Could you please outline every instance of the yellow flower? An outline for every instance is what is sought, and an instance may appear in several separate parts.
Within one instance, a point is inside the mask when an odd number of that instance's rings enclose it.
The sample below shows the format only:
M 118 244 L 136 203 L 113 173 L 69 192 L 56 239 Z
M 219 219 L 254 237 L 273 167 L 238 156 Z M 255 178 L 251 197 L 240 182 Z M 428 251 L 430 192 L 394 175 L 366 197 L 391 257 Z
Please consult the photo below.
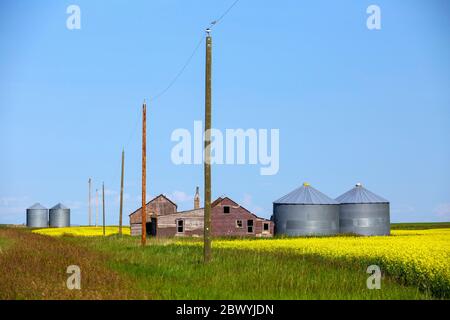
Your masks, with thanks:
M 103 236 L 103 227 L 66 227 L 64 228 L 48 228 L 33 230 L 32 232 L 44 235 L 53 236 L 61 236 L 65 235 L 80 236 L 90 237 L 99 236 Z M 107 236 L 119 233 L 118 227 L 105 227 L 105 233 Z M 123 235 L 130 235 L 130 227 L 123 227 Z
M 450 229 L 431 229 L 429 230 L 392 230 L 392 236 L 360 237 L 345 236 L 331 237 L 293 238 L 252 240 L 248 239 L 230 240 L 218 240 L 213 242 L 213 246 L 217 248 L 224 248 L 249 250 L 256 250 L 270 252 L 288 251 L 303 254 L 309 254 L 320 255 L 327 258 L 359 261 L 364 264 L 377 264 L 386 272 L 409 283 L 431 290 L 435 294 L 441 296 L 450 296 Z M 178 242 L 184 245 L 193 244 L 185 241 Z

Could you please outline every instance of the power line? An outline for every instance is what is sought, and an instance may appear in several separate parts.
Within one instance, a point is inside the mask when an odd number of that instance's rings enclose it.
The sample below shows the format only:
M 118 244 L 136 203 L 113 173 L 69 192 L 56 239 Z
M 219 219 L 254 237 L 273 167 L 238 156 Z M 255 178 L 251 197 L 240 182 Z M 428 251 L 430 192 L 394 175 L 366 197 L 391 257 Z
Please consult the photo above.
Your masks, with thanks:
M 151 102 L 155 101 L 165 95 L 179 79 L 189 65 L 203 42 L 204 36 L 202 35 L 199 40 L 193 51 L 177 74 L 175 76 L 164 89 L 159 92 L 149 99 Z M 236 0 L 215 20 L 213 20 L 210 24 L 209 30 L 218 25 L 229 13 L 238 3 L 241 0 Z M 125 150 L 130 143 L 132 138 L 137 130 L 140 118 L 140 116 L 138 116 L 135 124 L 132 129 L 128 138 L 124 145 L 122 146 Z M 117 175 L 115 170 L 111 183 L 115 180 Z
M 199 48 L 202 43 L 204 38 L 203 34 L 195 48 L 185 63 L 180 70 L 168 85 L 161 91 L 152 98 L 150 98 L 150 101 L 154 101 L 156 100 L 165 94 L 177 81 L 184 72 L 192 60 Z
M 162 90 L 158 93 L 152 98 L 150 100 L 151 102 L 155 101 L 161 97 L 170 90 L 170 88 L 174 85 L 184 72 L 192 60 L 199 48 L 203 41 L 204 37 L 203 38 L 203 34 L 193 51 L 180 70 L 168 85 Z M 126 150 L 136 132 L 141 118 L 140 115 L 138 115 L 130 133 L 127 140 L 125 142 L 122 147 Z M 117 176 L 116 170 L 111 181 L 114 182 Z
M 158 99 L 164 95 L 177 81 L 181 76 L 192 60 L 199 48 L 203 41 L 204 37 L 203 34 L 199 41 L 192 53 L 187 60 L 180 70 L 168 85 L 161 91 L 152 98 L 150 98 L 150 101 L 154 101 Z M 235 0 L 219 17 L 219 18 L 211 22 L 209 29 L 211 30 L 214 27 L 222 21 L 228 14 L 237 4 L 240 0 Z
M 210 29 L 220 23 L 224 18 L 236 5 L 240 0 L 235 0 L 229 8 L 217 19 L 211 22 L 211 24 Z

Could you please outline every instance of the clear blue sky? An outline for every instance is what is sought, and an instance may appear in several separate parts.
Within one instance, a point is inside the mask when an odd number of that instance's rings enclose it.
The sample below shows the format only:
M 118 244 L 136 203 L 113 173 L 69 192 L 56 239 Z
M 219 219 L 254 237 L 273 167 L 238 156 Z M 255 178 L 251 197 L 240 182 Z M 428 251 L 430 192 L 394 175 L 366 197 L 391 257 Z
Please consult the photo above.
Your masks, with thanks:
M 259 166 L 216 166 L 213 170 L 213 196 L 227 195 L 264 217 L 271 216 L 272 202 L 306 181 L 331 197 L 337 197 L 358 182 L 391 201 L 392 221 L 448 221 L 450 216 L 450 4 L 446 0 L 307 1 L 288 0 L 276 1 L 241 0 L 214 31 L 213 98 L 213 125 L 217 128 L 280 128 L 280 170 L 276 176 L 259 176 Z M 204 28 L 231 4 L 233 0 L 195 1 L 170 0 L 150 1 L 49 1 L 11 1 L 0 3 L 0 223 L 25 223 L 25 208 L 38 201 L 49 207 L 60 201 L 72 208 L 72 224 L 87 223 L 87 180 L 92 177 L 96 189 L 105 181 L 107 192 L 107 223 L 117 223 L 118 209 L 117 193 L 120 186 L 120 160 L 122 145 L 126 148 L 125 207 L 127 214 L 140 205 L 140 139 L 137 124 L 142 101 L 163 89 L 180 69 L 202 36 Z M 185 72 L 167 94 L 148 106 L 148 186 L 150 195 L 167 194 L 179 203 L 180 209 L 191 209 L 195 185 L 203 186 L 202 166 L 174 166 L 170 159 L 172 131 L 178 128 L 192 129 L 194 120 L 203 120 L 204 92 L 204 49 L 202 45 Z M 381 7 L 382 30 L 370 32 L 366 27 L 366 9 L 372 3 Z M 81 30 L 68 30 L 66 9 L 72 3 L 81 7 Z

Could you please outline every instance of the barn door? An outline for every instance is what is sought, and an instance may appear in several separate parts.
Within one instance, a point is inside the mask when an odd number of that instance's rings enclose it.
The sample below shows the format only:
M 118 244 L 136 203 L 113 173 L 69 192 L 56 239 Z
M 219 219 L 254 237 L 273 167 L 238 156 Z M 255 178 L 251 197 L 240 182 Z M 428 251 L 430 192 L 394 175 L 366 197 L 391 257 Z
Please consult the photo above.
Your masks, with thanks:
M 156 236 L 157 232 L 157 223 L 155 218 L 151 218 L 151 222 L 147 222 L 146 225 L 146 229 L 147 235 L 152 236 Z
M 156 237 L 157 233 L 157 220 L 156 218 L 152 218 L 151 221 L 152 221 L 151 224 L 152 224 L 151 231 L 151 235 Z

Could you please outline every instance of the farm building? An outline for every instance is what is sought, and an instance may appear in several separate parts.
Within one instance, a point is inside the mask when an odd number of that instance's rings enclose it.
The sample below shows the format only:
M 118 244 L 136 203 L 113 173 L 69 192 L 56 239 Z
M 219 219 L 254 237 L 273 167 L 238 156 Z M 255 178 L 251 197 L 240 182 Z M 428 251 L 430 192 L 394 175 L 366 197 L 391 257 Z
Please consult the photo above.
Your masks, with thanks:
M 339 215 L 340 223 L 340 233 L 351 233 L 368 236 L 385 235 L 390 235 L 390 206 L 389 201 L 377 195 L 363 187 L 362 183 L 358 183 L 356 186 L 336 199 L 340 204 L 340 211 Z
M 177 236 L 181 237 L 186 236 L 191 236 L 198 237 L 203 236 L 204 209 L 200 207 L 200 195 L 199 197 L 198 187 L 194 199 L 194 209 L 180 212 L 177 211 L 177 205 L 164 195 L 160 195 L 147 203 L 147 233 L 152 236 L 165 237 Z M 269 237 L 273 236 L 274 230 L 274 222 L 257 216 L 234 201 L 227 197 L 220 197 L 211 204 L 211 221 L 212 235 L 216 237 L 230 236 L 245 237 Z M 131 235 L 136 236 L 141 234 L 141 208 L 133 212 L 130 216 Z
M 153 199 L 147 203 L 146 208 L 146 226 L 147 234 L 152 235 L 156 235 L 157 230 L 155 222 L 157 217 L 159 220 L 162 216 L 171 215 L 177 212 L 177 205 L 164 195 L 161 194 Z M 135 211 L 129 215 L 130 221 L 131 235 L 135 236 L 141 234 L 142 222 L 142 208 L 140 208 Z
M 59 203 L 53 207 L 49 210 L 49 226 L 53 228 L 65 227 L 69 227 L 70 225 L 70 209 L 66 207 L 63 204 Z
M 283 197 L 275 201 L 273 205 L 274 219 L 276 226 L 276 233 L 281 235 L 294 236 L 331 235 L 339 233 L 339 202 L 334 200 L 312 187 L 308 183 L 304 183 L 301 187 L 296 189 Z
M 38 202 L 31 207 L 26 210 L 26 223 L 27 227 L 33 228 L 62 227 L 70 227 L 70 209 L 59 203 L 50 209 L 50 210 L 44 207 Z
M 271 237 L 274 233 L 274 222 L 257 216 L 228 197 L 219 198 L 214 201 L 212 205 L 212 212 L 211 216 L 212 234 L 214 236 L 236 236 Z
M 40 203 L 37 203 L 32 206 L 26 210 L 26 223 L 27 227 L 34 228 L 44 228 L 48 227 L 48 209 L 42 206 Z

